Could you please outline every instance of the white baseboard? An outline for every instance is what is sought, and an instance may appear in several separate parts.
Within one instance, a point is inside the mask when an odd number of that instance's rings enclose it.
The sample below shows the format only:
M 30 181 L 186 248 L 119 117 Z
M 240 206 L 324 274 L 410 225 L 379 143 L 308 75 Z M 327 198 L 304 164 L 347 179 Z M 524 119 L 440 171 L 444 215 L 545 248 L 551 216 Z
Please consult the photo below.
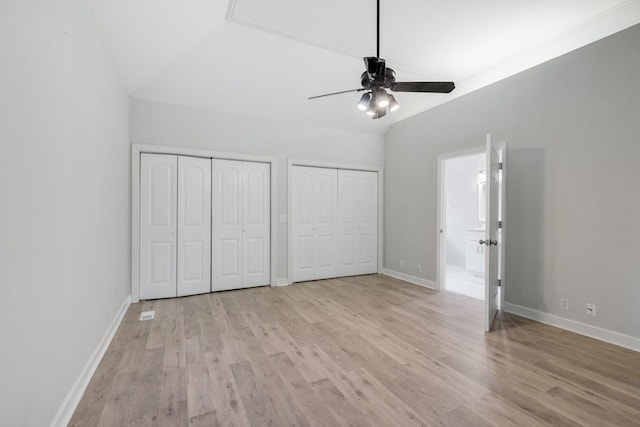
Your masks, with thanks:
M 640 351 L 640 338 L 634 337 L 580 322 L 565 318 L 552 314 L 522 306 L 505 302 L 504 307 L 504 311 L 511 313 L 533 320 L 563 329 L 616 345 L 636 351 Z
M 282 279 L 277 279 L 275 285 L 273 285 L 279 287 L 282 286 L 286 286 L 291 284 L 288 279 L 289 278 L 286 278 Z
M 389 269 L 383 269 L 382 273 L 385 275 L 408 282 L 414 284 L 434 290 L 437 290 L 437 287 L 435 283 L 426 279 L 421 278 L 404 273 L 396 271 Z
M 81 399 L 89 383 L 113 338 L 131 302 L 131 295 L 128 295 L 125 299 L 115 317 L 96 348 L 92 354 L 64 400 L 50 424 L 50 427 L 62 427 L 67 426 Z

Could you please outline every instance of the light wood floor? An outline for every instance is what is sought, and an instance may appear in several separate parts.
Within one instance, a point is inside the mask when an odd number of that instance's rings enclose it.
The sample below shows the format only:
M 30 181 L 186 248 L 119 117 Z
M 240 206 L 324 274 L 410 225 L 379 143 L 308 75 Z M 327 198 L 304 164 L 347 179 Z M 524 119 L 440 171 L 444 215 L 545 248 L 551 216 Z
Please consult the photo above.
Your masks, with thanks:
M 71 421 L 71 426 L 171 425 L 367 426 L 449 425 L 454 426 L 520 425 L 529 426 L 640 426 L 640 354 L 512 315 L 501 315 L 493 333 L 482 332 L 482 302 L 456 294 L 439 293 L 383 276 L 368 276 L 303 283 L 281 288 L 260 288 L 165 300 L 132 304 Z M 140 311 L 156 310 L 156 320 L 138 322 Z

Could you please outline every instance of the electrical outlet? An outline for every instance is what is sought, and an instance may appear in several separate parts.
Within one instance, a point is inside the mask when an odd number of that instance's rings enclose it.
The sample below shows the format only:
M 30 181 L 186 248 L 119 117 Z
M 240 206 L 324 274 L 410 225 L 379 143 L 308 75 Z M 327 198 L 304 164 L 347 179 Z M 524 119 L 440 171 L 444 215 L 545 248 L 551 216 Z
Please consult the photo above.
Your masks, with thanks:
M 418 264 L 417 267 L 417 271 L 420 272 L 422 271 L 422 268 L 420 264 Z
M 402 269 L 406 268 L 405 267 L 405 261 L 403 260 L 402 259 L 399 263 L 399 267 Z
M 587 303 L 586 306 L 586 313 L 589 315 L 596 316 L 596 305 L 591 303 Z
M 561 298 L 560 305 L 562 310 L 568 310 L 569 308 L 569 302 L 567 298 Z

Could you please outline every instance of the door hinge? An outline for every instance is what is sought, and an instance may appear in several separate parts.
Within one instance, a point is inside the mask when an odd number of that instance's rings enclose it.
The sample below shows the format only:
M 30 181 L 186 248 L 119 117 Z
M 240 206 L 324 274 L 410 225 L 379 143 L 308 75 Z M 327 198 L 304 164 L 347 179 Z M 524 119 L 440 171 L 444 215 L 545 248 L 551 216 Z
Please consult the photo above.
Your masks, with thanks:
M 498 225 L 497 225 L 499 229 L 502 229 L 502 222 L 500 219 L 498 222 Z
M 504 163 L 500 162 L 498 164 L 498 170 L 502 170 L 503 168 L 503 164 Z
M 501 279 L 497 279 L 497 286 L 500 287 L 501 287 Z

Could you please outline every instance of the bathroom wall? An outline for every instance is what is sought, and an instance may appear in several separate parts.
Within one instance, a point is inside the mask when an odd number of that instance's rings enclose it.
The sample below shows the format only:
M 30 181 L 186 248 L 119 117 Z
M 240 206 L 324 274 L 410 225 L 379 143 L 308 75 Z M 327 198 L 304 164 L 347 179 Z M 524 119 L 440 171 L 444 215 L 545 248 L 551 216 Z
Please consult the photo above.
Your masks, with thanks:
M 467 229 L 479 227 L 483 225 L 479 220 L 478 180 L 479 172 L 485 169 L 485 153 L 447 159 L 444 163 L 444 175 L 445 183 L 444 200 L 446 204 L 446 264 L 466 268 L 466 239 Z

